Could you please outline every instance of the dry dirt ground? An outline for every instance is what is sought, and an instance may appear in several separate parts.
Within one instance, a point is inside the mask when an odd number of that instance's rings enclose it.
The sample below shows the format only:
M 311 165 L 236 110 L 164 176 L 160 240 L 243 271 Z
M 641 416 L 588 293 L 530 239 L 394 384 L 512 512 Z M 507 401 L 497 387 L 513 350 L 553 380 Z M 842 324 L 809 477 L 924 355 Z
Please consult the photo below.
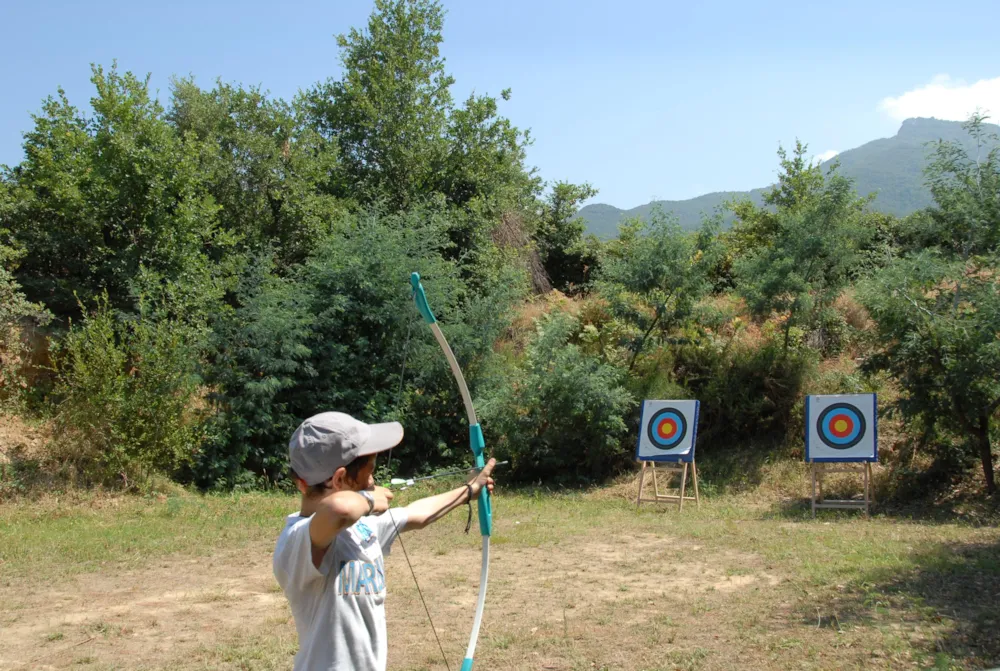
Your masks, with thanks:
M 704 501 L 700 511 L 633 507 L 634 490 L 610 488 L 585 495 L 513 493 L 495 499 L 496 522 L 487 605 L 476 660 L 476 669 L 594 671 L 599 670 L 982 669 L 1000 664 L 1000 528 L 878 517 L 868 521 L 853 515 L 813 520 L 795 505 L 776 515 L 773 502 L 722 496 Z M 282 515 L 295 509 L 293 499 L 267 495 L 208 497 L 187 494 L 157 498 L 68 497 L 0 504 L 0 669 L 291 669 L 297 641 L 289 609 L 271 574 L 271 553 Z M 424 531 L 404 534 L 405 546 L 446 654 L 442 658 L 399 543 L 387 559 L 389 668 L 394 671 L 458 671 L 470 631 L 478 587 L 480 547 L 478 534 L 462 535 L 463 513 Z
M 289 667 L 296 643 L 288 608 L 271 575 L 269 546 L 259 545 L 215 556 L 210 560 L 173 558 L 142 570 L 86 574 L 27 590 L 23 584 L 0 590 L 4 613 L 0 633 L 0 666 L 6 669 L 119 668 Z M 681 550 L 666 536 L 598 540 L 574 546 L 572 552 L 500 547 L 494 552 L 482 657 L 485 668 L 576 669 L 583 650 L 611 668 L 624 668 L 623 663 L 657 664 L 656 657 L 688 649 L 696 657 L 719 645 L 718 637 L 687 616 L 694 603 L 707 612 L 737 595 L 777 585 L 781 580 L 749 556 L 709 557 L 710 561 L 684 561 L 659 574 L 637 571 L 653 554 L 669 562 Z M 479 552 L 470 546 L 444 555 L 425 554 L 418 540 L 407 547 L 450 663 L 457 664 L 463 653 L 477 591 Z M 389 559 L 391 667 L 399 669 L 445 668 L 402 554 L 397 547 Z M 726 575 L 725 566 L 741 565 L 748 573 Z M 630 639 L 620 655 L 613 649 Z M 696 556 L 697 546 L 684 548 Z M 636 654 L 647 645 L 649 654 Z
M 756 555 L 731 551 L 704 552 L 700 545 L 665 534 L 608 535 L 574 540 L 572 546 L 496 547 L 493 553 L 489 597 L 476 668 L 503 669 L 884 668 L 909 668 L 868 632 L 858 635 L 816 614 L 798 615 L 801 595 L 782 586 L 786 578 Z M 39 585 L 19 579 L 0 588 L 0 669 L 109 669 L 291 668 L 296 642 L 289 610 L 270 573 L 270 543 L 257 542 L 241 549 L 215 553 L 210 559 L 173 557 L 138 570 L 90 572 Z M 408 534 L 405 543 L 453 670 L 459 666 L 470 627 L 478 583 L 479 549 L 472 535 L 456 549 L 443 550 L 434 540 Z M 388 560 L 390 669 L 445 669 L 403 555 L 397 545 Z
M 0 668 L 27 669 L 75 668 L 92 664 L 99 668 L 196 668 L 214 665 L 213 652 L 219 644 L 240 636 L 268 632 L 294 643 L 294 630 L 290 627 L 288 609 L 270 573 L 268 548 L 261 546 L 216 555 L 210 560 L 173 558 L 142 569 L 108 573 L 89 573 L 60 579 L 59 584 L 42 584 L 26 590 L 24 582 L 0 590 L 3 618 L 0 622 Z

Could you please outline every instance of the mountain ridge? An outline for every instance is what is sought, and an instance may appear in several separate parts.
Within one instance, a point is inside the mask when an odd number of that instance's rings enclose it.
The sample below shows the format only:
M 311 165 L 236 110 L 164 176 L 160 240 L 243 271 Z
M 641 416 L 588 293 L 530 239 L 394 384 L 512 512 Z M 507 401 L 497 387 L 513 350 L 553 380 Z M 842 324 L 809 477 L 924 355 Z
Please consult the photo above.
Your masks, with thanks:
M 855 180 L 855 186 L 859 194 L 878 193 L 873 206 L 877 210 L 902 217 L 932 204 L 931 194 L 924 183 L 923 171 L 926 164 L 927 142 L 960 140 L 969 150 L 975 147 L 960 121 L 948 121 L 924 117 L 905 119 L 894 137 L 874 139 L 858 147 L 844 151 L 820 164 L 826 166 L 835 161 L 840 163 L 839 173 Z M 762 195 L 771 185 L 745 191 L 718 191 L 683 200 L 657 200 L 629 209 L 621 209 L 605 203 L 594 203 L 581 208 L 578 216 L 585 221 L 586 231 L 605 239 L 616 237 L 618 224 L 623 220 L 636 217 L 647 218 L 655 206 L 676 215 L 682 228 L 693 229 L 699 225 L 703 215 L 710 215 L 728 200 L 748 197 L 759 205 L 762 201 Z M 1000 125 L 985 124 L 989 132 L 1000 134 Z M 729 214 L 725 218 L 727 223 L 733 219 Z

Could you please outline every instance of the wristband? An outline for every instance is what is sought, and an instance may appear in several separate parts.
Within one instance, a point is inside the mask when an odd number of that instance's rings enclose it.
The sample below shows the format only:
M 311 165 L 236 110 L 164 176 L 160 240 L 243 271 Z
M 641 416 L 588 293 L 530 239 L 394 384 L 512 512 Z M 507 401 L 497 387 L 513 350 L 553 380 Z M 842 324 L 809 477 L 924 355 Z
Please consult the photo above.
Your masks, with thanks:
M 358 491 L 358 492 L 368 503 L 369 507 L 367 515 L 371 515 L 375 505 L 374 498 L 371 493 L 366 490 Z

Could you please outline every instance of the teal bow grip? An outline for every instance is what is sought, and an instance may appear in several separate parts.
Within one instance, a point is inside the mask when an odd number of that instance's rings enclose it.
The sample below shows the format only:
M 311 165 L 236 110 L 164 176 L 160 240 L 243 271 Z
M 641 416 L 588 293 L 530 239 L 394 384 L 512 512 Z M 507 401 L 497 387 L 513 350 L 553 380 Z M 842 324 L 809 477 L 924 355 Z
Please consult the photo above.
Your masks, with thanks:
M 420 281 L 419 272 L 411 272 L 411 284 L 413 291 L 414 299 L 418 310 L 421 314 L 427 324 L 432 324 L 436 322 L 436 319 L 428 304 L 424 290 Z
M 488 490 L 485 486 L 479 491 L 478 512 L 481 534 L 485 536 L 490 536 L 492 531 L 492 517 L 491 502 Z M 470 446 L 474 454 L 477 468 L 481 469 L 485 467 L 485 460 L 484 455 L 485 443 L 480 424 L 470 425 Z

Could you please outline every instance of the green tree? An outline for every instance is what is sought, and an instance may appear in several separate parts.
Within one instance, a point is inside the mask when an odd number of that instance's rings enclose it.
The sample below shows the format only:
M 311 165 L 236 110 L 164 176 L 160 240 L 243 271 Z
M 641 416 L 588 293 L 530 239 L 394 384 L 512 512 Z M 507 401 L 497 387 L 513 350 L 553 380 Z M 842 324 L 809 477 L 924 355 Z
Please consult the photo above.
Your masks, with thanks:
M 973 157 L 958 143 L 941 142 L 934 149 L 926 174 L 936 202 L 922 221 L 923 230 L 933 227 L 936 246 L 904 255 L 863 286 L 862 298 L 878 325 L 880 351 L 865 364 L 871 370 L 888 370 L 900 380 L 905 392 L 900 406 L 908 416 L 921 419 L 928 427 L 941 426 L 968 437 L 968 444 L 980 459 L 988 493 L 996 492 L 992 453 L 991 432 L 1000 401 L 1000 280 L 997 269 L 1000 265 L 1000 151 L 996 148 Z M 980 145 L 988 139 L 982 126 L 985 117 L 975 116 L 965 126 Z
M 940 141 L 934 146 L 926 173 L 935 204 L 929 211 L 940 248 L 956 258 L 967 260 L 973 256 L 992 253 L 1000 244 L 1000 182 L 997 144 L 1000 140 L 996 135 L 988 132 L 984 125 L 987 117 L 976 114 L 964 126 L 976 145 L 974 157 L 961 143 Z
M 582 203 L 598 193 L 590 184 L 576 185 L 562 181 L 554 184 L 551 191 L 542 204 L 536 237 L 543 262 L 553 286 L 564 291 L 574 287 L 581 287 L 587 280 L 588 271 L 596 265 L 597 259 L 592 256 L 590 248 L 583 244 L 584 222 L 577 215 Z
M 206 182 L 205 187 L 219 206 L 218 219 L 220 228 L 235 235 L 241 249 L 256 253 L 267 247 L 273 248 L 280 268 L 302 262 L 318 240 L 331 231 L 346 212 L 347 206 L 333 194 L 347 191 L 337 155 L 337 146 L 303 123 L 304 114 L 285 102 L 271 98 L 256 88 L 247 89 L 219 82 L 209 91 L 202 90 L 190 79 L 174 80 L 172 105 L 167 117 L 181 136 L 192 133 L 208 147 L 202 154 L 201 170 Z
M 748 204 L 739 211 L 746 224 L 747 242 L 732 266 L 738 290 L 755 316 L 765 316 L 775 311 L 784 315 L 784 350 L 789 350 L 791 328 L 819 319 L 856 271 L 861 262 L 860 250 L 867 245 L 872 233 L 865 225 L 865 208 L 870 199 L 857 197 L 851 180 L 835 173 L 835 165 L 825 177 L 815 167 L 801 161 L 806 147 L 797 144 L 795 159 L 788 160 L 781 151 L 784 172 L 766 200 L 774 209 L 769 211 Z
M 791 158 L 783 147 L 779 147 L 778 152 L 780 168 L 778 182 L 762 195 L 763 206 L 757 206 L 750 198 L 726 204 L 736 217 L 732 229 L 725 236 L 735 258 L 740 258 L 772 244 L 781 226 L 779 218 L 782 213 L 792 213 L 808 206 L 823 194 L 825 183 L 823 172 L 819 165 L 811 163 L 806 154 L 809 146 L 797 141 Z M 835 170 L 837 164 L 833 163 L 830 170 Z
M 288 436 L 305 417 L 325 409 L 337 409 L 373 421 L 396 417 L 407 425 L 407 449 L 393 456 L 396 467 L 423 468 L 465 458 L 467 447 L 460 402 L 451 373 L 413 305 L 408 273 L 420 272 L 448 338 L 460 358 L 469 383 L 475 388 L 480 360 L 490 357 L 495 340 L 508 324 L 511 304 L 523 295 L 520 283 L 499 278 L 482 293 L 472 293 L 459 278 L 456 264 L 441 257 L 441 250 L 447 246 L 448 221 L 431 209 L 391 215 L 370 211 L 352 217 L 351 224 L 323 239 L 306 261 L 285 278 L 276 278 L 266 257 L 252 264 L 239 290 L 240 307 L 216 328 L 218 353 L 208 382 L 218 389 L 213 399 L 221 412 L 215 438 L 205 451 L 194 475 L 205 486 L 231 486 L 262 475 L 270 482 L 284 477 Z
M 309 410 L 295 406 L 294 391 L 316 375 L 310 339 L 316 318 L 310 308 L 311 292 L 292 276 L 277 276 L 273 255 L 262 253 L 252 257 L 235 290 L 236 309 L 223 315 L 213 323 L 212 359 L 208 367 L 208 383 L 215 390 L 210 397 L 216 410 L 208 440 L 192 468 L 191 478 L 201 486 L 211 489 L 257 484 L 259 476 L 270 484 L 283 476 L 284 454 L 281 448 L 283 434 L 290 434 Z
M 11 246 L 9 232 L 0 227 L 0 411 L 19 408 L 26 382 L 22 374 L 28 349 L 22 339 L 22 328 L 26 321 L 34 321 L 37 326 L 44 326 L 51 316 L 42 305 L 29 302 L 24 296 L 13 274 L 24 251 Z M 9 205 L 9 189 L 0 181 L 0 212 Z
M 76 314 L 78 298 L 87 304 L 106 288 L 114 308 L 135 310 L 139 294 L 155 295 L 170 294 L 173 307 L 204 315 L 219 294 L 219 265 L 210 261 L 207 250 L 228 247 L 229 239 L 216 230 L 217 206 L 205 189 L 200 169 L 203 145 L 192 137 L 179 137 L 162 117 L 162 107 L 149 95 L 148 81 L 95 66 L 91 80 L 98 92 L 91 102 L 95 115 L 87 119 L 72 107 L 62 91 L 46 100 L 32 130 L 25 135 L 25 161 L 2 175 L 11 193 L 1 213 L 0 227 L 8 228 L 26 254 L 16 274 L 30 300 L 45 302 L 58 317 Z
M 904 390 L 900 408 L 909 416 L 919 418 L 929 427 L 940 426 L 968 438 L 969 445 L 980 458 L 988 492 L 995 492 L 991 437 L 993 421 L 1000 403 L 1000 345 L 995 334 L 1000 333 L 1000 282 L 997 272 L 997 258 L 977 257 L 966 262 L 949 259 L 936 250 L 928 250 L 897 261 L 864 287 L 862 299 L 878 325 L 879 351 L 866 362 L 868 370 L 886 370 L 898 378 Z
M 28 248 L 32 252 L 30 262 L 20 267 L 17 276 L 30 296 L 53 305 L 64 314 L 75 308 L 73 293 L 83 279 L 91 277 L 90 250 L 92 236 L 85 226 L 79 226 L 80 214 L 88 208 L 83 185 L 88 178 L 90 137 L 87 122 L 69 103 L 61 88 L 56 97 L 44 100 L 41 114 L 34 116 L 35 127 L 24 136 L 25 161 L 13 168 L 3 167 L 2 179 L 6 196 L 0 204 L 0 229 L 5 231 L 11 249 L 17 249 L 20 258 Z
M 676 220 L 655 209 L 647 221 L 635 220 L 623 225 L 618 240 L 606 248 L 595 283 L 599 296 L 606 301 L 615 321 L 618 343 L 627 353 L 627 369 L 631 371 L 642 353 L 654 343 L 664 342 L 671 332 L 683 324 L 697 302 L 711 290 L 709 275 L 717 260 L 717 221 L 709 219 L 698 233 L 689 233 L 682 230 Z
M 509 222 L 533 211 L 542 183 L 524 163 L 531 137 L 499 114 L 496 97 L 471 94 L 462 106 L 455 107 L 450 90 L 454 80 L 446 71 L 440 52 L 444 14 L 441 4 L 433 0 L 377 0 L 366 31 L 354 30 L 339 37 L 343 75 L 316 86 L 304 96 L 303 103 L 313 126 L 324 137 L 337 144 L 344 177 L 342 197 L 355 199 L 364 206 L 375 205 L 399 212 L 420 204 L 443 203 L 449 208 L 449 236 L 454 245 L 446 253 L 463 264 L 463 272 L 476 280 L 491 269 L 478 267 L 496 260 L 494 235 L 506 216 Z M 503 90 L 500 98 L 509 99 L 510 90 Z
M 357 192 L 362 203 L 384 200 L 394 209 L 404 209 L 427 195 L 447 152 L 445 130 L 452 101 L 450 87 L 454 80 L 446 72 L 440 50 L 444 13 L 439 3 L 429 0 L 377 0 L 365 32 L 355 29 L 336 38 L 342 53 L 343 78 L 322 83 L 307 94 L 307 102 L 319 130 L 337 142 L 351 188 Z
M 456 258 L 469 253 L 475 254 L 489 244 L 501 221 L 515 213 L 519 218 L 529 218 L 541 189 L 541 179 L 525 165 L 526 150 L 532 141 L 527 131 L 522 132 L 507 119 L 499 115 L 497 99 L 489 96 L 472 94 L 462 107 L 451 109 L 446 130 L 446 155 L 442 166 L 436 170 L 430 188 L 450 206 L 452 225 L 449 236 L 455 245 Z M 510 99 L 510 90 L 504 90 L 501 95 L 504 100 Z

